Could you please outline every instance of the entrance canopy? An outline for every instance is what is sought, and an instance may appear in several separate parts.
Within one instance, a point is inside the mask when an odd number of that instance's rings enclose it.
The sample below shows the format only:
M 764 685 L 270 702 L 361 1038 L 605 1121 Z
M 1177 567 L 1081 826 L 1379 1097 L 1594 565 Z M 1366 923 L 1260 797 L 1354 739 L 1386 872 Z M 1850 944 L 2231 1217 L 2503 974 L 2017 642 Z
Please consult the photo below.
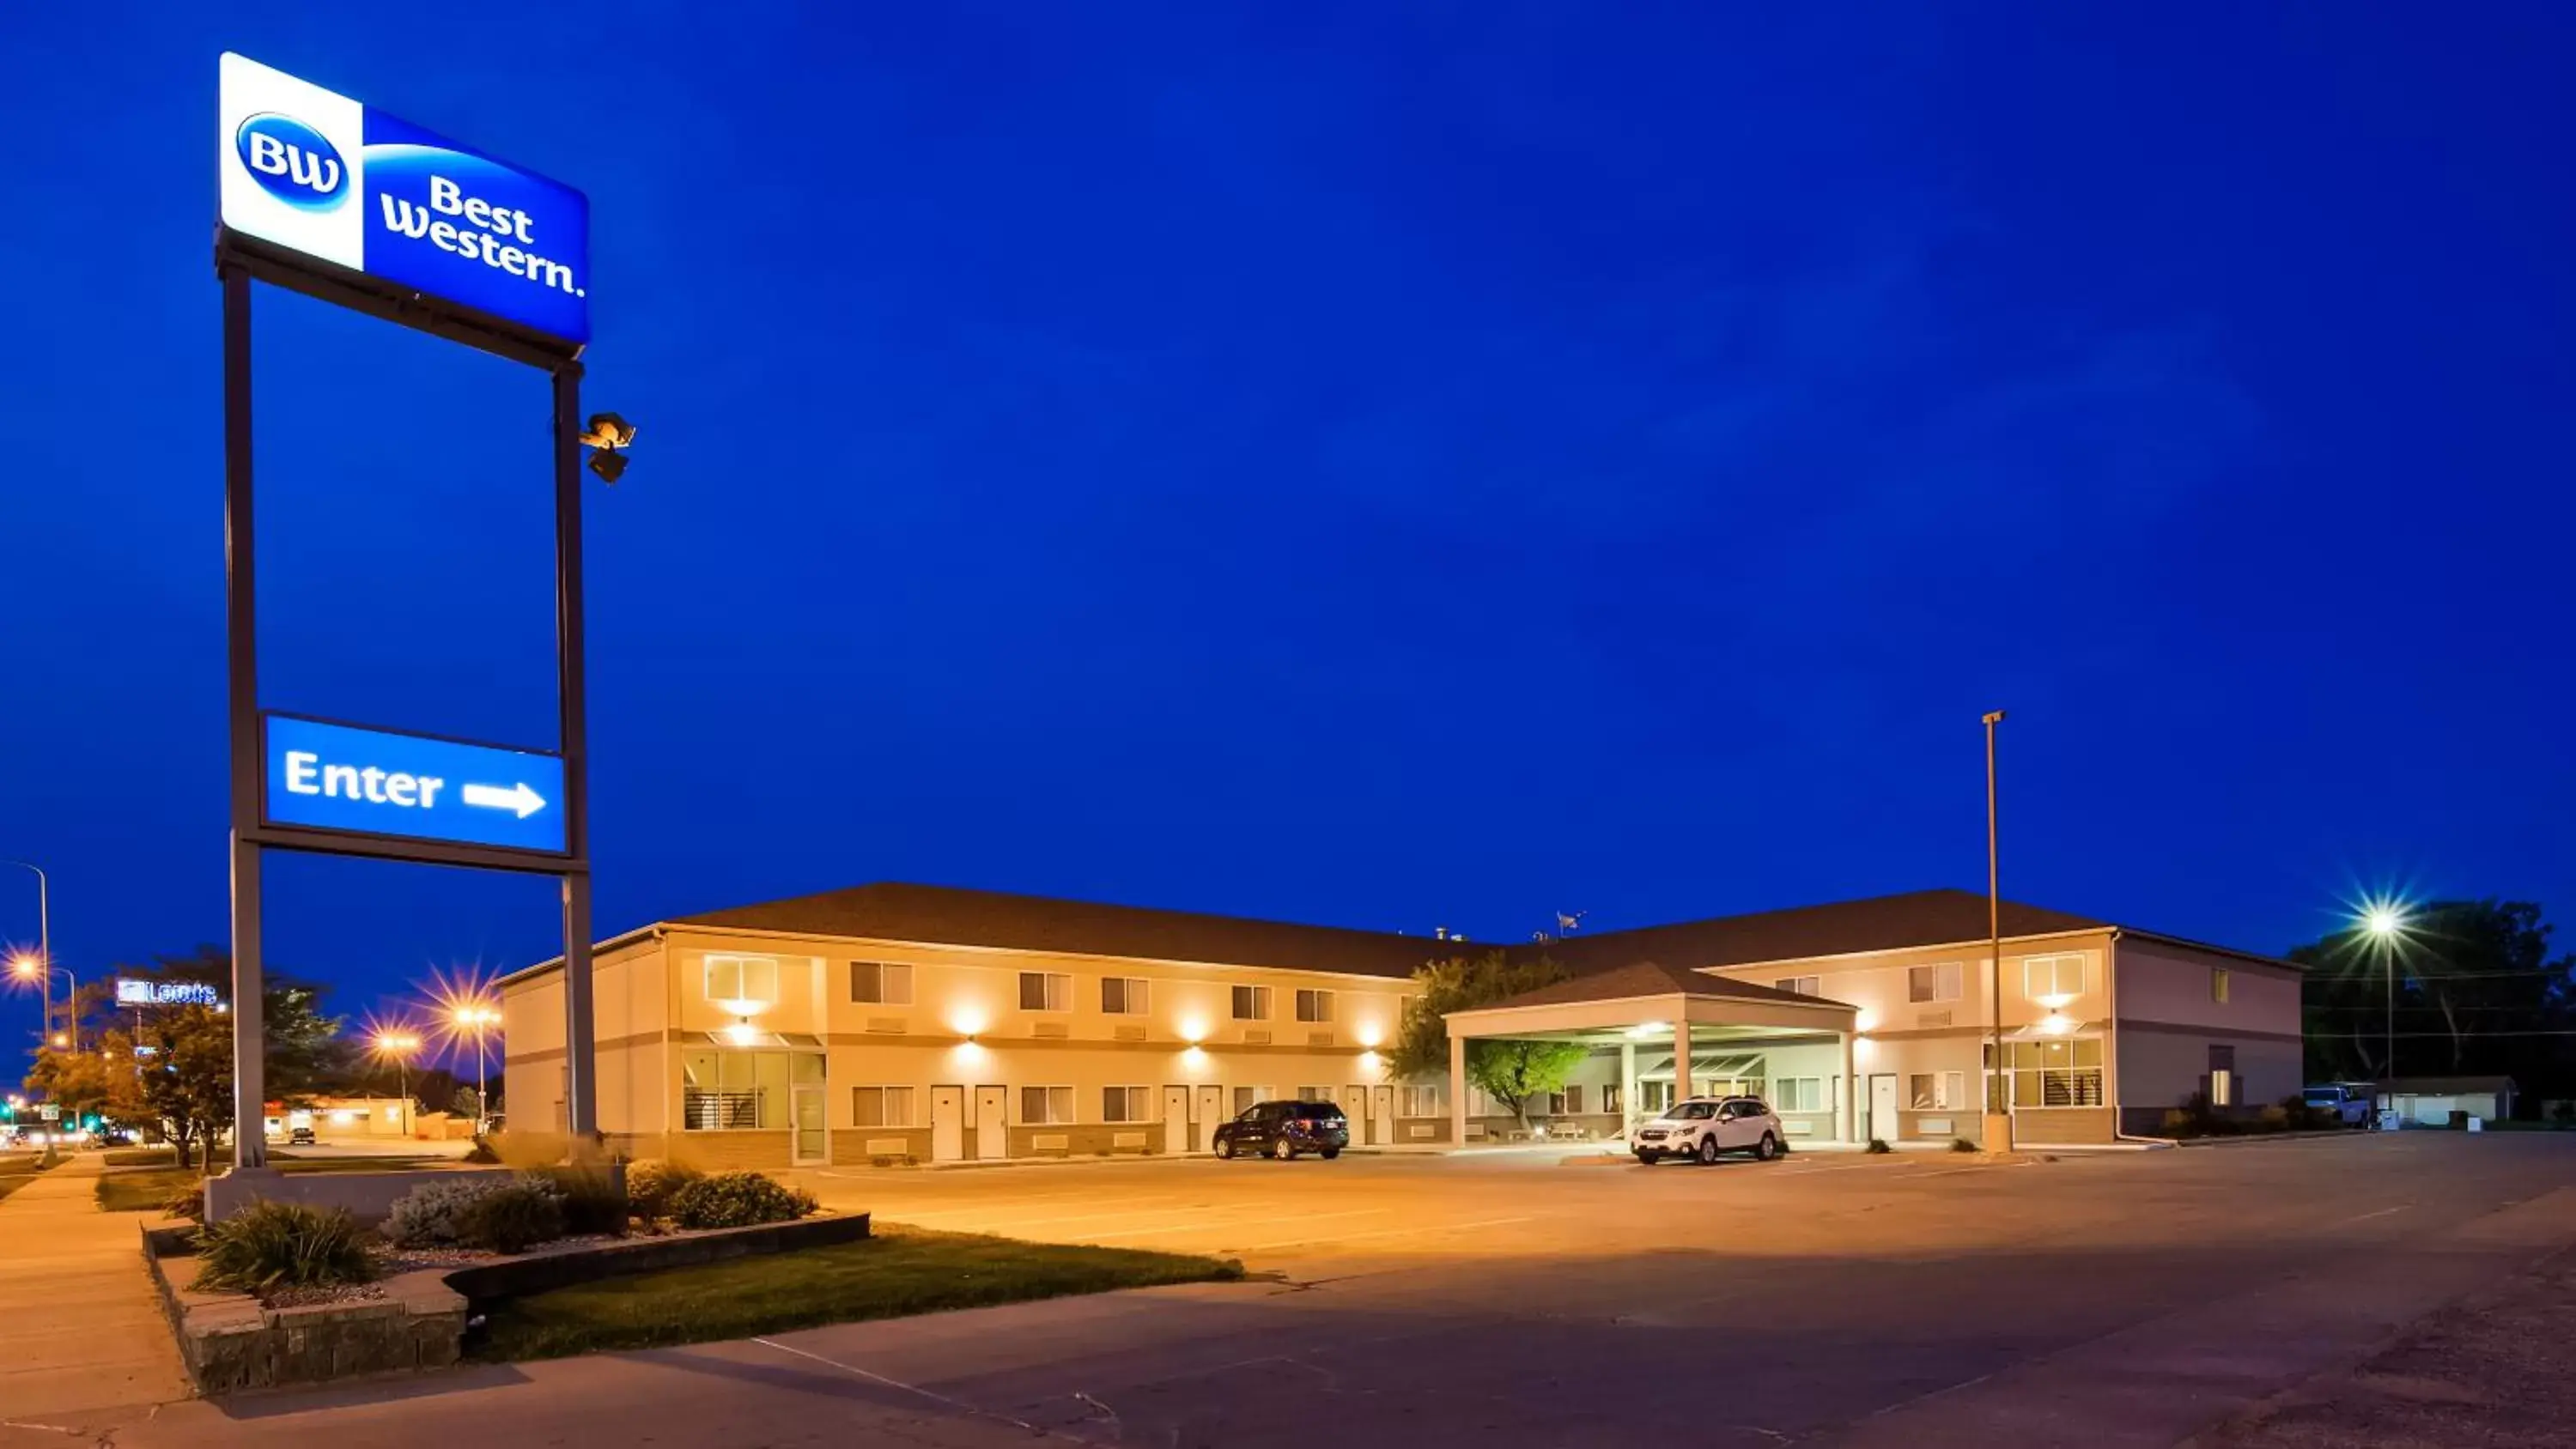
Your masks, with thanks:
M 1491 1006 L 1450 1013 L 1445 1018 L 1451 1046 L 1452 1141 L 1466 1140 L 1466 1043 L 1474 1039 L 1561 1040 L 1621 1051 L 1624 1102 L 1633 1113 L 1638 1081 L 1676 1081 L 1675 1062 L 1688 1062 L 1691 1070 L 1676 1085 L 1677 1095 L 1689 1095 L 1689 1082 L 1754 1077 L 1742 1066 L 1755 1054 L 1790 1047 L 1826 1047 L 1841 1080 L 1849 1080 L 1858 1009 L 1850 1005 L 1649 962 L 1637 963 L 1556 983 Z M 1833 1135 L 1848 1140 L 1852 1121 L 1848 1096 L 1837 1089 L 1831 1106 Z

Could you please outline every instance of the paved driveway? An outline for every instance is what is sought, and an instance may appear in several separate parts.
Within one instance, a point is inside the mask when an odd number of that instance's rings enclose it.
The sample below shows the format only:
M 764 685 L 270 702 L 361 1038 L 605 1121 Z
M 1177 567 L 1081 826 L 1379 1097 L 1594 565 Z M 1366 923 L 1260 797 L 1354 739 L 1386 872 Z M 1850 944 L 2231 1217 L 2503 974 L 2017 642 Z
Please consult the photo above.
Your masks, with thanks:
M 1530 1157 L 1346 1158 L 1336 1163 L 1154 1163 L 820 1178 L 826 1192 L 892 1220 L 1068 1240 L 1234 1252 L 1275 1281 L 1181 1288 L 838 1327 L 691 1349 L 481 1370 L 409 1385 L 176 1408 L 118 1435 L 119 1445 L 236 1443 L 253 1430 L 263 1445 L 448 1444 L 464 1423 L 491 1445 L 603 1442 L 699 1444 L 1064 1442 L 1184 1446 L 1776 1445 L 1781 1443 L 2169 1445 L 2207 1424 L 2368 1353 L 2413 1320 L 2576 1239 L 2576 1138 L 2422 1133 L 2260 1144 L 1983 1167 L 1941 1157 L 1811 1157 L 1773 1166 L 1566 1167 Z

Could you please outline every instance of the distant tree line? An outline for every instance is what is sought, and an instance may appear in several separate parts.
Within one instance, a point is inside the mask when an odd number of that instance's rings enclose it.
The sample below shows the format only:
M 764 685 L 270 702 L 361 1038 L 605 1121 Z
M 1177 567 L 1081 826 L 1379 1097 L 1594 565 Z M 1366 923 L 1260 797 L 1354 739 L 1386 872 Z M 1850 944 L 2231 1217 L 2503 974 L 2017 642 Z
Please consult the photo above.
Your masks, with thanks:
M 2308 968 L 2301 993 L 2307 1070 L 2311 1080 L 2373 1080 L 2386 1076 L 2509 1076 L 2516 1082 L 2527 1111 L 2536 1113 L 2543 1100 L 2576 1097 L 2576 953 L 2551 954 L 2551 927 L 2532 903 L 2485 899 L 2444 901 L 2407 909 L 2402 930 L 2385 940 L 2358 926 L 2290 951 L 2288 958 Z M 2389 982 L 2394 976 L 2393 1061 L 2389 1042 Z

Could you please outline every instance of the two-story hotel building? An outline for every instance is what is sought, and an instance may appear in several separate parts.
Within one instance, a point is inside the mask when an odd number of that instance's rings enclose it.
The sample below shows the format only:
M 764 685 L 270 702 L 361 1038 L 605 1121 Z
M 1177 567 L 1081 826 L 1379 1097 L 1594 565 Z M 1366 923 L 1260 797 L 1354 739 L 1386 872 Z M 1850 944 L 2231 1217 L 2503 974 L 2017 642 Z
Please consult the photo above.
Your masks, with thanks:
M 1592 1049 L 1580 1071 L 1528 1113 L 1558 1135 L 1605 1135 L 1689 1092 L 1758 1091 L 1808 1141 L 1977 1139 L 1999 997 L 2005 1085 L 2017 1141 L 2100 1142 L 2155 1126 L 2164 1109 L 2199 1091 L 2224 1104 L 2275 1101 L 2300 1089 L 2298 970 L 2284 962 L 2007 902 L 2000 984 L 1990 969 L 1983 897 L 1935 891 L 1512 946 L 1514 955 L 1549 954 L 1571 975 L 1523 998 L 1449 1016 L 1452 1071 L 1397 1081 L 1380 1051 L 1396 1037 L 1414 971 L 1429 960 L 1495 948 L 1420 937 L 902 884 L 879 884 L 656 922 L 598 945 L 593 966 L 598 1123 L 614 1151 L 710 1164 L 773 1167 L 1204 1150 L 1216 1124 L 1269 1097 L 1331 1098 L 1351 1116 L 1354 1142 L 1382 1146 L 1498 1139 L 1526 1129 L 1464 1080 L 1466 1042 L 1496 1037 L 1578 1040 Z M 504 978 L 507 1106 L 520 1129 L 562 1124 L 564 1012 L 559 960 Z

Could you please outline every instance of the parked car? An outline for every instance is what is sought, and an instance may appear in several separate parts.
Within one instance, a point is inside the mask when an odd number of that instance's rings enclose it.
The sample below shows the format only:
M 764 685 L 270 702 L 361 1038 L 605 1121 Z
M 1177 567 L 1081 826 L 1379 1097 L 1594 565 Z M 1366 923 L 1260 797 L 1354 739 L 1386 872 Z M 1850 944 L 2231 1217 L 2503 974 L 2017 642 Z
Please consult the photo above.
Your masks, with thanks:
M 1349 1143 L 1349 1124 L 1343 1110 L 1331 1102 L 1269 1101 L 1256 1104 L 1235 1119 L 1217 1127 L 1211 1147 L 1217 1157 L 1226 1158 L 1263 1152 L 1283 1162 L 1310 1151 L 1330 1161 Z
M 315 1129 L 309 1125 L 299 1125 L 291 1128 L 287 1135 L 288 1145 L 314 1145 L 317 1141 Z
M 2367 1127 L 2372 1119 L 2374 1105 L 2372 1089 L 2339 1083 L 2308 1086 L 2303 1093 L 2303 1100 L 2310 1109 L 2334 1113 L 2339 1124 L 2352 1127 Z
M 1713 1163 L 1726 1152 L 1747 1152 L 1763 1162 L 1776 1158 L 1785 1148 L 1786 1132 L 1778 1116 L 1760 1099 L 1748 1096 L 1687 1098 L 1635 1130 L 1630 1145 L 1639 1162 L 1650 1166 L 1669 1156 L 1687 1156 L 1703 1163 Z

